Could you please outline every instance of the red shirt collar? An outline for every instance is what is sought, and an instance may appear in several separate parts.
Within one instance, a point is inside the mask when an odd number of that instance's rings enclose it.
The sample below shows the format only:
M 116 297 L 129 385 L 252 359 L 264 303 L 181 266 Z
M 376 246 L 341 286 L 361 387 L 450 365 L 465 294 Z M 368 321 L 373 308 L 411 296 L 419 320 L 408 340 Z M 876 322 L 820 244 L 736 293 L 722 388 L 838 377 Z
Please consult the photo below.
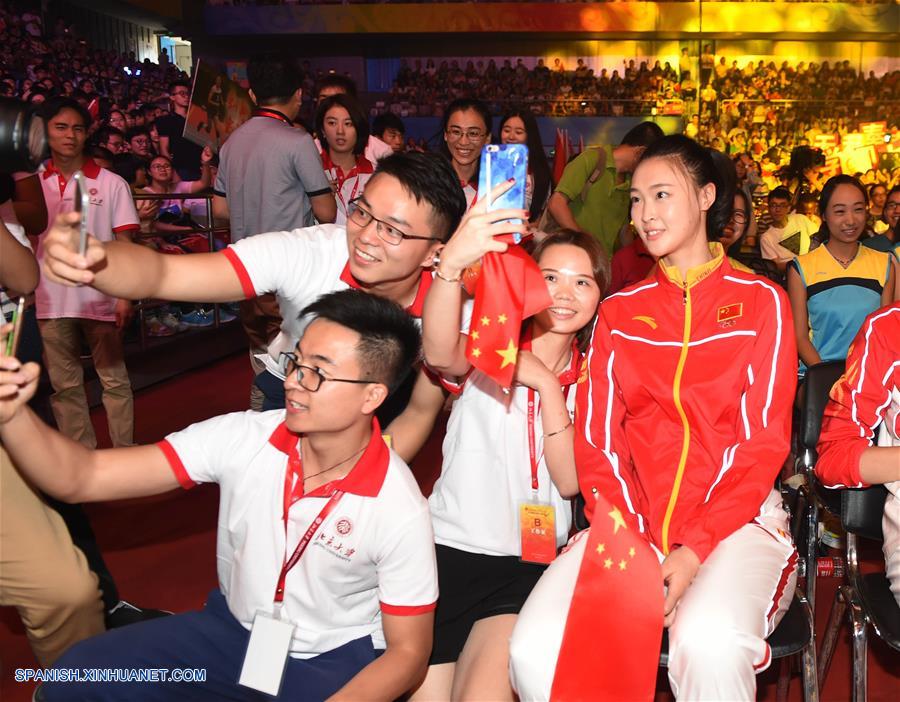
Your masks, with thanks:
M 349 473 L 342 479 L 327 483 L 306 496 L 329 496 L 335 489 L 365 497 L 375 497 L 379 494 L 385 478 L 390 458 L 390 452 L 382 436 L 380 426 L 377 419 L 373 416 L 370 441 L 362 455 Z M 289 430 L 283 421 L 273 432 L 269 439 L 269 443 L 283 453 L 289 456 L 297 450 L 300 435 Z
M 332 162 L 329 152 L 327 148 L 323 148 L 320 154 L 322 162 L 323 170 L 328 170 L 333 168 L 337 169 L 342 180 L 361 174 L 370 174 L 374 173 L 374 166 L 363 154 L 359 154 L 356 159 L 356 163 L 353 169 L 344 176 L 343 170 Z
M 86 177 L 92 179 L 96 179 L 100 172 L 101 168 L 91 157 L 85 157 L 81 170 Z M 52 175 L 56 175 L 66 180 L 62 173 L 57 169 L 51 157 L 44 165 L 45 169 L 43 173 L 43 179 L 47 179 Z
M 423 311 L 425 298 L 429 289 L 433 282 L 433 277 L 431 273 L 423 269 L 421 274 L 419 283 L 415 298 L 410 306 L 405 309 L 412 317 L 421 318 Z M 353 289 L 364 289 L 352 275 L 348 261 L 340 275 L 340 279 Z

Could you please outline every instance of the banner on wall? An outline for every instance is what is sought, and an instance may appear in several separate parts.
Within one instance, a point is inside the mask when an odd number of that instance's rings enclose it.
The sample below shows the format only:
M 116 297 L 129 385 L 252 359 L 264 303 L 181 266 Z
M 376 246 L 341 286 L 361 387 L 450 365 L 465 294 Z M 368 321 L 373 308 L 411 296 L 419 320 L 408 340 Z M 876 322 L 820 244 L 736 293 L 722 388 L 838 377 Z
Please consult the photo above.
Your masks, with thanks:
M 193 87 L 183 134 L 184 138 L 202 146 L 209 146 L 215 153 L 219 150 L 233 131 L 250 118 L 254 108 L 254 104 L 247 91 L 225 74 L 198 60 L 195 68 Z

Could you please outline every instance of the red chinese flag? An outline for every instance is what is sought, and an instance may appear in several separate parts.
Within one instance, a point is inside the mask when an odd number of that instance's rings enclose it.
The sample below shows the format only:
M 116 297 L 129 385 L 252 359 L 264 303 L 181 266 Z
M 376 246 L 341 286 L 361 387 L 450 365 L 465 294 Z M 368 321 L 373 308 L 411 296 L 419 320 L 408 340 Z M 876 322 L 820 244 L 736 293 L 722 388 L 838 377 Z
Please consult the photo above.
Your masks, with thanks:
M 663 626 L 664 593 L 661 569 L 656 555 L 640 533 L 627 525 L 619 509 L 598 496 L 581 566 L 569 610 L 551 692 L 551 699 L 569 702 L 604 700 L 652 700 L 654 696 Z
M 482 267 L 474 286 L 474 304 L 466 351 L 469 362 L 505 388 L 511 387 L 514 375 L 522 321 L 553 304 L 537 263 L 518 245 L 511 244 L 505 253 L 490 252 L 482 258 Z M 497 237 L 508 242 L 508 237 Z
M 568 162 L 569 152 L 569 147 L 568 134 L 557 128 L 557 133 L 554 150 L 555 149 L 552 174 L 554 183 L 558 183 L 562 176 Z

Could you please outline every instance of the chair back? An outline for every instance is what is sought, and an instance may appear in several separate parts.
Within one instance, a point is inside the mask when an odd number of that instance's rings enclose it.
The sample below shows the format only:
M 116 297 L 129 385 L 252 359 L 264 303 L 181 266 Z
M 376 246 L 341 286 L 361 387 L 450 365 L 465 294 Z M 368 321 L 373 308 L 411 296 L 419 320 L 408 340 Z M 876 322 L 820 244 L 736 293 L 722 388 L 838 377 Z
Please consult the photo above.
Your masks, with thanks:
M 883 541 L 882 521 L 885 503 L 887 496 L 887 490 L 884 485 L 875 485 L 867 488 L 845 489 L 841 491 L 841 522 L 847 532 L 878 541 Z
M 808 368 L 805 378 L 805 389 L 801 412 L 799 437 L 801 446 L 805 455 L 804 465 L 811 469 L 817 459 L 816 448 L 820 433 L 824 410 L 828 402 L 830 390 L 844 372 L 845 364 L 843 360 L 815 364 Z

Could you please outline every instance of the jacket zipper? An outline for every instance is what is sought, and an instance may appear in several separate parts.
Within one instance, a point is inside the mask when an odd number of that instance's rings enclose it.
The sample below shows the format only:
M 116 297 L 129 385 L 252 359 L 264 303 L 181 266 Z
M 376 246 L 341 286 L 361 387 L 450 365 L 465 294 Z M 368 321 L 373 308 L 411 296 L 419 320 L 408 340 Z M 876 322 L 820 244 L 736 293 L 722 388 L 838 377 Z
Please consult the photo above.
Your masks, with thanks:
M 690 442 L 690 426 L 681 401 L 681 383 L 688 352 L 690 338 L 692 305 L 687 280 L 683 287 L 683 304 L 685 309 L 682 346 L 673 382 L 673 399 L 683 427 L 683 434 L 682 449 L 662 527 L 662 550 L 665 555 L 670 553 L 669 530 L 671 520 L 678 497 L 686 465 Z

